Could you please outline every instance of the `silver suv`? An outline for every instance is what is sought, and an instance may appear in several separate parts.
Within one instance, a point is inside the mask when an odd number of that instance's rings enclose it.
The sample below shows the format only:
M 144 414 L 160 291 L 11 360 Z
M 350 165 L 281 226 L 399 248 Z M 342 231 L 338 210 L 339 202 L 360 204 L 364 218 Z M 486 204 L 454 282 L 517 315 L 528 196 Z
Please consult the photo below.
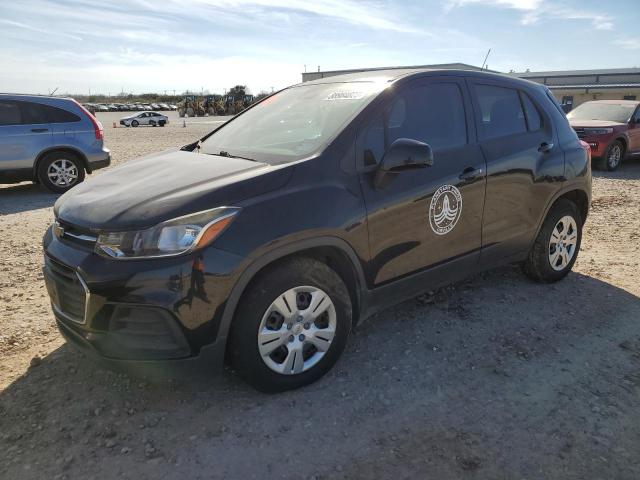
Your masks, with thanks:
M 61 194 L 84 180 L 85 173 L 108 166 L 110 162 L 110 151 L 103 146 L 103 128 L 100 122 L 87 110 L 73 99 L 41 96 L 0 94 L 0 184 L 27 181 L 39 182 L 50 191 Z

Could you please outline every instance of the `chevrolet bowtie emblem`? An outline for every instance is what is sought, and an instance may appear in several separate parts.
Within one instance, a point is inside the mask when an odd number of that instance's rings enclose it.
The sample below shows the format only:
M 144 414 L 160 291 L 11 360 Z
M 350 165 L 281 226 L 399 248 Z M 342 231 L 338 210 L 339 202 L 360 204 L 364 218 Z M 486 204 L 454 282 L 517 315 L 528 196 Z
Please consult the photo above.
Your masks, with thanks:
M 53 232 L 55 236 L 59 238 L 63 237 L 64 233 L 64 228 L 57 222 L 55 222 L 53 226 Z

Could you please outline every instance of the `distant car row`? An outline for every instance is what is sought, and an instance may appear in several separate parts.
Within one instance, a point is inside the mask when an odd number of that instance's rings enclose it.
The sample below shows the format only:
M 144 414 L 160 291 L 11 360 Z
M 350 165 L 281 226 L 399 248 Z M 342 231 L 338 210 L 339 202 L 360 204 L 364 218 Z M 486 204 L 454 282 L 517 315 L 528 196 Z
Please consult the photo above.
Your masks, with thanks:
M 106 104 L 86 103 L 82 105 L 90 111 L 95 112 L 120 111 L 164 111 L 177 110 L 177 106 L 172 104 L 160 103 L 132 103 L 126 104 L 118 103 Z

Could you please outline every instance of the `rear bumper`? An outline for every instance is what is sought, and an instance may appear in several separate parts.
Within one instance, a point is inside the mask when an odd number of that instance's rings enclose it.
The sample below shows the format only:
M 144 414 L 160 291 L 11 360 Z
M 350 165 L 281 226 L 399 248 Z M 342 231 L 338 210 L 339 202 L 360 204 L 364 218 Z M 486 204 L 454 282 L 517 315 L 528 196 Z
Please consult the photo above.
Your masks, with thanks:
M 111 162 L 111 157 L 110 150 L 103 148 L 101 152 L 91 155 L 87 160 L 87 169 L 90 174 L 95 170 L 101 169 L 109 166 Z

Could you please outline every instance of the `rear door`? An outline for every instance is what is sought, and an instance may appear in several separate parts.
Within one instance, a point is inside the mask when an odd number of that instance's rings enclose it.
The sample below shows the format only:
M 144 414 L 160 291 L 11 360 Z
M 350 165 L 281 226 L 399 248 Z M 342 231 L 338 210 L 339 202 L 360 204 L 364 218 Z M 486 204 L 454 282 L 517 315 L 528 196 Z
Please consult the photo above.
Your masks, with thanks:
M 0 170 L 25 171 L 33 169 L 34 161 L 38 154 L 52 145 L 52 135 L 50 126 L 46 118 L 42 116 L 42 112 L 33 107 L 31 102 L 12 100 L 0 100 Z
M 484 170 L 485 163 L 472 131 L 471 109 L 464 81 L 456 77 L 443 77 L 438 79 L 418 80 L 398 89 L 373 115 L 358 137 L 357 148 L 361 182 L 367 210 L 370 248 L 370 278 L 374 287 L 418 271 L 457 259 L 461 267 L 475 265 L 478 259 L 481 242 L 481 224 L 485 190 Z M 408 138 L 428 143 L 434 151 L 434 164 L 430 167 L 403 171 L 384 188 L 375 188 L 373 180 L 380 161 L 391 144 L 398 138 Z
M 537 230 L 538 223 L 553 193 L 557 191 L 564 177 L 564 154 L 557 144 L 556 134 L 550 117 L 545 111 L 540 98 L 534 100 L 533 96 L 515 87 L 488 80 L 475 80 L 469 79 L 480 145 L 487 162 L 487 182 L 483 226 L 483 242 L 482 263 L 488 265 L 506 261 L 527 251 Z

